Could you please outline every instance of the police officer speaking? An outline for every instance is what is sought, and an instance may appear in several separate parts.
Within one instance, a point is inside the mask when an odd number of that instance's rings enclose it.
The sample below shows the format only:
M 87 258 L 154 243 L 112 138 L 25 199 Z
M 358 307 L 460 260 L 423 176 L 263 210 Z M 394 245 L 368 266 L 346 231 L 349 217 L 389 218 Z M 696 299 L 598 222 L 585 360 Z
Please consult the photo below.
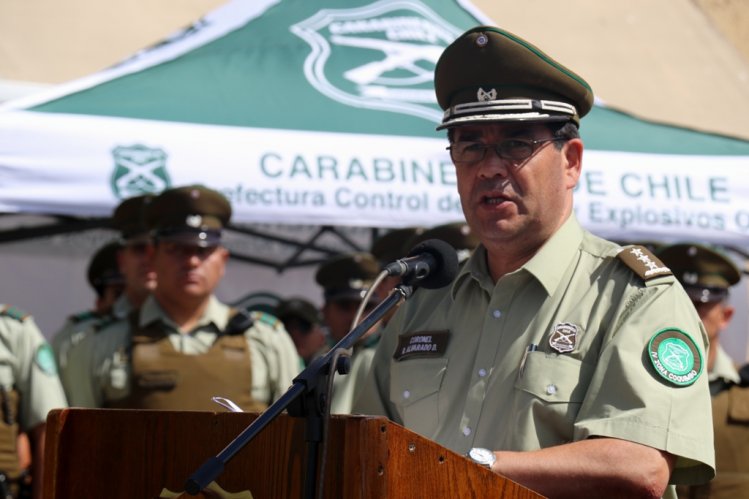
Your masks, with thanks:
M 704 367 L 707 339 L 693 306 L 672 273 L 643 247 L 620 247 L 586 232 L 573 213 L 573 191 L 581 175 L 583 144 L 578 134 L 579 121 L 592 109 L 593 93 L 587 82 L 524 39 L 494 26 L 470 29 L 445 49 L 434 70 L 437 100 L 445 112 L 439 129 L 447 129 L 450 154 L 456 169 L 457 185 L 466 221 L 481 242 L 451 285 L 437 290 L 420 290 L 398 310 L 384 331 L 366 383 L 353 411 L 384 415 L 457 452 L 471 456 L 494 471 L 550 497 L 674 497 L 672 484 L 705 482 L 714 474 L 709 392 Z

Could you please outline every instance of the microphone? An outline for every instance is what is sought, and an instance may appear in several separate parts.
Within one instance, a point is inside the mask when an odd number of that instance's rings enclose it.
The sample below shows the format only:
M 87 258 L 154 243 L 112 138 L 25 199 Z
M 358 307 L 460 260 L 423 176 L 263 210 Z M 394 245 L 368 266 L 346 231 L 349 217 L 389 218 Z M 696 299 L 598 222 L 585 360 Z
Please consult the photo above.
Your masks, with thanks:
M 414 286 L 418 286 L 428 289 L 436 289 L 446 286 L 458 275 L 458 262 L 456 250 L 449 244 L 439 239 L 429 239 L 413 247 L 406 258 L 397 260 L 385 266 L 384 270 L 391 276 L 401 276 L 404 283 Z

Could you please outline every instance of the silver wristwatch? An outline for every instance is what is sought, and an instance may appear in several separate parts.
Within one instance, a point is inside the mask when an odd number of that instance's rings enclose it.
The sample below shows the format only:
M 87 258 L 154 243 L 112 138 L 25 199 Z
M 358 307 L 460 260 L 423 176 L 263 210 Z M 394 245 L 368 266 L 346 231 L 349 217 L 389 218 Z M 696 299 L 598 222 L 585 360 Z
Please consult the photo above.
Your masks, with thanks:
M 490 450 L 485 448 L 471 448 L 468 453 L 467 457 L 476 463 L 489 469 L 491 469 L 492 464 L 496 461 L 496 457 L 494 453 Z

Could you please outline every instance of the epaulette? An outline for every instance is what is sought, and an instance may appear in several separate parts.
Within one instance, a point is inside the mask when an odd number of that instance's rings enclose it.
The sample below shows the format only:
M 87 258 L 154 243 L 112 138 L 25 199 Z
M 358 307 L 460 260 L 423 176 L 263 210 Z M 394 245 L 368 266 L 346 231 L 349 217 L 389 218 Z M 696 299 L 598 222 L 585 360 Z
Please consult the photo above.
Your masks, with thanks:
M 638 275 L 644 281 L 648 281 L 655 278 L 672 275 L 672 271 L 649 250 L 643 246 L 637 245 L 631 245 L 625 247 L 618 253 L 617 258 Z
M 123 319 L 121 319 L 109 314 L 100 318 L 101 320 L 94 324 L 92 329 L 95 334 L 103 330 L 110 325 Z
M 76 324 L 88 320 L 100 318 L 100 316 L 93 311 L 87 310 L 71 315 L 69 319 L 72 323 Z
M 250 316 L 253 320 L 261 322 L 266 324 L 272 327 L 277 330 L 280 330 L 282 324 L 280 320 L 274 316 L 265 312 L 259 311 L 251 311 Z
M 0 315 L 9 317 L 21 322 L 25 321 L 30 315 L 15 307 L 10 305 L 2 305 L 0 308 Z

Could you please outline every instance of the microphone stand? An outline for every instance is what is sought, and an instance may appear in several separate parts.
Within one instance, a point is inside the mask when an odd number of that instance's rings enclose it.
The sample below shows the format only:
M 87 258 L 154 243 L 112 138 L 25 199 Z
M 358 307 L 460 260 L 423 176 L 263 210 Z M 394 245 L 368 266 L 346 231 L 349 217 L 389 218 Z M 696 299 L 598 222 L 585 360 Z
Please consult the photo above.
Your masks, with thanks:
M 218 478 L 223 471 L 226 464 L 248 443 L 287 408 L 290 416 L 306 418 L 305 437 L 307 444 L 307 461 L 303 497 L 307 499 L 315 499 L 317 475 L 318 448 L 323 436 L 324 421 L 330 417 L 327 390 L 328 385 L 327 381 L 332 372 L 333 367 L 341 374 L 347 374 L 350 368 L 350 364 L 348 354 L 342 356 L 341 350 L 348 351 L 369 329 L 402 300 L 406 300 L 413 294 L 414 286 L 406 284 L 400 284 L 353 329 L 323 356 L 317 358 L 294 379 L 291 388 L 248 426 L 218 454 L 205 461 L 186 481 L 185 491 L 193 497 Z M 337 365 L 332 367 L 330 361 L 338 357 Z

